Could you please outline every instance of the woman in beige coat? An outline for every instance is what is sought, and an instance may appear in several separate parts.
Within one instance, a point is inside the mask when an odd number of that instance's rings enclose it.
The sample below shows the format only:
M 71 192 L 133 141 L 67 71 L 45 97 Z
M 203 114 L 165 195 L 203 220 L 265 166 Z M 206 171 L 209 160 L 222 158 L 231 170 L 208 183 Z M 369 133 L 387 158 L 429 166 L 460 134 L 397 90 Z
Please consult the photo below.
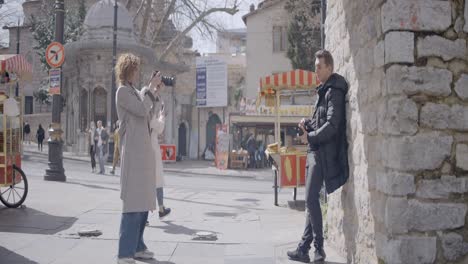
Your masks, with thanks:
M 118 117 L 121 122 L 119 131 L 121 156 L 121 199 L 123 203 L 123 210 L 120 229 L 118 256 L 118 264 L 130 264 L 135 263 L 134 258 L 151 259 L 155 255 L 148 250 L 143 241 L 143 235 L 149 211 L 155 210 L 156 203 L 154 198 L 156 194 L 155 162 L 155 154 L 151 144 L 150 130 L 149 123 L 152 118 L 155 103 L 150 96 L 145 95 L 146 91 L 155 89 L 157 83 L 152 79 L 148 88 L 144 88 L 139 91 L 133 86 L 138 75 L 141 60 L 133 54 L 124 54 L 119 57 L 115 70 L 119 86 L 116 95 L 116 105 Z

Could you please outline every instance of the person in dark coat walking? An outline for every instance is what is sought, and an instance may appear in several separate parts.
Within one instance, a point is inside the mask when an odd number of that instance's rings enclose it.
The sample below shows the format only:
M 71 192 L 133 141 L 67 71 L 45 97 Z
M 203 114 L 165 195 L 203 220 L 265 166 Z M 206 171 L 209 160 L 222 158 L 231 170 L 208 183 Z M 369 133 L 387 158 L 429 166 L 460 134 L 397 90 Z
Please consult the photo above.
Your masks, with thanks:
M 345 78 L 333 72 L 333 58 L 329 51 L 321 50 L 316 53 L 316 72 L 321 83 L 317 90 L 318 97 L 315 106 L 315 111 L 311 119 L 303 119 L 299 124 L 302 133 L 301 140 L 309 145 L 306 170 L 306 204 L 307 212 L 305 229 L 301 241 L 296 250 L 287 253 L 290 259 L 306 263 L 310 263 L 309 251 L 314 241 L 315 253 L 313 261 L 324 261 L 326 257 L 323 246 L 323 222 L 319 199 L 321 187 L 325 181 L 326 192 L 330 194 L 345 184 L 349 176 L 349 169 L 347 153 L 347 148 L 345 106 L 345 98 L 348 91 L 348 85 Z
M 45 137 L 45 131 L 40 123 L 39 126 L 37 130 L 36 136 L 38 144 L 38 151 L 39 149 L 42 153 L 43 147 L 43 141 Z

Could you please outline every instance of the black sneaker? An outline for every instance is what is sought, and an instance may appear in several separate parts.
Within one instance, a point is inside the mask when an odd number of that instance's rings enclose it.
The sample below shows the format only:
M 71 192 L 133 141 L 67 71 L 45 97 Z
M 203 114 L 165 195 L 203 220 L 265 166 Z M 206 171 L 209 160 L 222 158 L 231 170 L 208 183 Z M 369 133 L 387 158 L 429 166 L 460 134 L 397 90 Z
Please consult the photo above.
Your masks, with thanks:
M 159 212 L 161 211 L 157 212 L 159 213 L 159 218 L 162 218 L 168 215 L 169 213 L 170 215 L 171 209 L 169 208 L 165 208 L 165 206 L 163 212 Z
M 314 261 L 312 262 L 323 262 L 325 260 L 326 256 L 325 252 L 322 247 L 322 249 L 316 249 L 314 253 Z
M 113 175 L 116 173 L 114 172 L 116 171 L 112 170 L 109 172 Z
M 292 251 L 288 251 L 287 254 L 290 260 L 297 261 L 305 263 L 310 263 L 310 259 L 309 254 L 303 251 L 298 248 L 296 250 Z

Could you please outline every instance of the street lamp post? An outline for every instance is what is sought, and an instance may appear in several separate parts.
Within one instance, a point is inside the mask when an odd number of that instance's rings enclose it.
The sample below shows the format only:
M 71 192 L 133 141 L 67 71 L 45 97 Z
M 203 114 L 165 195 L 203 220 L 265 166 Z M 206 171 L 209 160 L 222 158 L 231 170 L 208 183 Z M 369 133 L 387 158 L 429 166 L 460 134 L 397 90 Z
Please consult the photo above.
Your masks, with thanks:
M 114 71 L 116 63 L 117 43 L 117 31 L 118 7 L 117 0 L 115 0 L 114 5 L 114 13 L 113 36 L 113 43 L 112 66 L 112 86 L 111 97 L 111 126 L 110 130 L 112 133 L 112 126 L 116 125 L 117 118 L 116 107 L 116 82 L 115 69 Z M 109 142 L 109 149 L 108 162 L 112 162 L 113 160 L 114 147 L 114 142 Z
M 49 131 L 48 147 L 49 145 L 48 161 L 49 169 L 47 169 L 43 180 L 52 181 L 66 181 L 63 165 L 63 143 L 62 136 L 63 132 L 61 126 L 62 98 L 60 94 L 53 94 L 52 111 L 52 125 Z M 55 0 L 55 14 L 56 18 L 55 25 L 55 41 L 64 44 L 64 17 L 65 13 L 64 4 L 64 0 Z M 62 90 L 62 78 L 60 78 L 60 86 Z

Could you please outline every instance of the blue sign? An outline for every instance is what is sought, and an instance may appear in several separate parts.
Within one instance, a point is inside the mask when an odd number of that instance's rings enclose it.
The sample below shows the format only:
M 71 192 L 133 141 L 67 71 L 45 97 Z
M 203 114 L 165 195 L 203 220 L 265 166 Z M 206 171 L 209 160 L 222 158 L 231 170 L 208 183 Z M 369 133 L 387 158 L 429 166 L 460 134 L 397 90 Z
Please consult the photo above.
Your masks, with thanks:
M 207 92 L 207 86 L 206 71 L 206 67 L 201 67 L 196 69 L 196 90 L 197 98 L 196 96 L 197 102 L 197 106 L 206 106 Z

